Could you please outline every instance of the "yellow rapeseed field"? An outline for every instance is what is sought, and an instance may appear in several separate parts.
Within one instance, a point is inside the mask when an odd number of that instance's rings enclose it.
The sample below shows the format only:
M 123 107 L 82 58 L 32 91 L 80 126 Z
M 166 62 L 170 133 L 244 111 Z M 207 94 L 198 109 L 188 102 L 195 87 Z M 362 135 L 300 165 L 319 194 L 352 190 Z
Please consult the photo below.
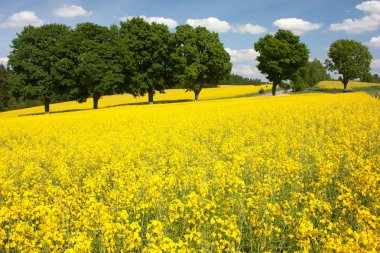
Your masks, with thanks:
M 339 81 L 322 81 L 317 84 L 317 87 L 329 90 L 330 89 L 334 89 L 343 90 L 344 88 L 343 83 Z M 348 84 L 347 89 L 356 89 L 361 88 L 376 87 L 380 87 L 380 84 L 376 83 L 370 83 L 354 81 L 350 81 Z
M 220 85 L 220 88 L 204 88 L 200 94 L 200 101 L 207 100 L 221 99 L 235 97 L 254 95 L 258 94 L 260 89 L 268 90 L 271 89 L 271 85 L 263 85 L 259 86 L 247 85 Z M 106 108 L 124 105 L 137 105 L 147 103 L 148 99 L 148 95 L 141 97 L 134 97 L 129 94 L 123 94 L 121 95 L 105 96 L 100 99 L 99 104 L 99 108 Z M 155 104 L 156 103 L 181 102 L 194 101 L 194 92 L 188 92 L 184 89 L 168 89 L 165 93 L 161 94 L 157 92 L 154 97 Z M 90 97 L 85 103 L 78 103 L 74 101 L 70 102 L 51 104 L 51 112 L 62 112 L 92 109 L 93 101 Z M 0 113 L 0 118 L 22 116 L 34 114 L 41 114 L 45 111 L 43 106 L 42 106 Z
M 311 94 L 272 97 L 251 97 L 198 102 L 114 107 L 106 109 L 21 117 L 5 117 L 0 119 L 0 252 L 255 252 L 380 252 L 380 100 L 363 93 Z

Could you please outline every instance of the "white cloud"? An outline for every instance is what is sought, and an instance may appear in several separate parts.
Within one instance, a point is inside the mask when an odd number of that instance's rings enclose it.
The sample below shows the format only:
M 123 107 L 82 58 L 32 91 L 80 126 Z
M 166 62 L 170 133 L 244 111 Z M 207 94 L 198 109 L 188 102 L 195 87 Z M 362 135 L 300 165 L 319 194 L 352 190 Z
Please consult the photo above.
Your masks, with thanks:
M 375 59 L 377 60 L 373 60 L 371 64 L 371 68 L 376 70 L 379 71 L 380 71 L 380 59 Z
M 85 10 L 82 6 L 74 5 L 68 5 L 64 4 L 61 8 L 56 9 L 53 11 L 56 16 L 67 18 L 71 18 L 79 16 L 90 16 L 94 12 Z
M 380 13 L 380 1 L 366 1 L 361 3 L 357 5 L 356 4 L 356 8 L 362 11 L 370 13 Z
M 330 30 L 335 31 L 343 31 L 347 33 L 354 34 L 361 34 L 361 33 L 373 31 L 380 27 L 380 14 L 372 14 L 359 19 L 346 19 L 341 23 L 331 24 L 330 26 Z
M 258 34 L 266 32 L 266 28 L 262 26 L 250 24 L 251 23 L 243 24 L 238 24 L 232 25 L 226 21 L 220 20 L 214 17 L 210 17 L 206 19 L 187 19 L 186 23 L 194 27 L 200 26 L 205 27 L 209 30 L 215 32 L 223 33 L 224 32 L 243 33 Z
M 243 25 L 239 24 L 235 25 L 232 29 L 233 32 L 239 33 L 243 33 L 258 34 L 266 32 L 268 30 L 264 27 L 259 25 L 253 25 L 249 23 Z
M 346 19 L 341 23 L 330 24 L 330 30 L 335 31 L 343 31 L 347 33 L 354 34 L 360 34 L 366 32 L 374 31 L 380 27 L 380 1 L 366 1 L 356 5 L 356 9 L 370 14 L 359 19 Z
M 120 20 L 122 21 L 126 21 L 136 17 L 139 17 L 143 19 L 149 23 L 153 23 L 154 22 L 159 24 L 163 24 L 167 25 L 170 29 L 174 29 L 178 24 L 176 20 L 170 18 L 160 17 L 155 17 L 137 16 L 128 16 L 124 17 L 121 17 Z
M 0 64 L 1 64 L 5 66 L 6 66 L 8 62 L 8 58 L 6 57 L 0 57 Z
M 251 78 L 258 78 L 264 80 L 266 80 L 265 76 L 258 70 L 256 66 L 257 64 L 256 57 L 260 54 L 253 49 L 244 49 L 236 50 L 228 48 L 224 49 L 229 53 L 231 58 L 231 62 L 233 63 L 232 72 L 232 73 Z
M 265 76 L 258 70 L 255 64 L 233 64 L 232 71 L 232 73 L 240 75 L 246 77 L 253 78 L 257 78 L 263 80 L 261 81 L 265 81 L 267 80 Z
M 37 27 L 43 25 L 43 21 L 39 18 L 38 18 L 34 12 L 30 11 L 20 11 L 22 12 L 15 13 L 10 16 L 5 22 L 1 23 L 0 24 L 0 28 L 22 28 L 28 25 L 31 25 Z
M 231 30 L 231 25 L 226 21 L 219 20 L 218 18 L 210 17 L 206 19 L 189 19 L 185 22 L 188 24 L 194 27 L 200 26 L 205 27 L 209 30 L 216 32 L 227 32 Z
M 282 18 L 273 22 L 274 25 L 281 29 L 289 30 L 298 35 L 301 35 L 309 31 L 314 30 L 320 29 L 322 25 L 318 23 L 311 23 L 311 22 L 296 18 Z
M 256 61 L 256 57 L 260 54 L 253 49 L 246 49 L 236 50 L 228 48 L 225 48 L 225 50 L 229 53 L 231 58 L 231 62 L 236 63 L 248 62 L 252 62 Z
M 375 47 L 380 47 L 380 36 L 376 36 L 378 37 L 372 37 L 369 42 L 366 43 L 367 45 Z

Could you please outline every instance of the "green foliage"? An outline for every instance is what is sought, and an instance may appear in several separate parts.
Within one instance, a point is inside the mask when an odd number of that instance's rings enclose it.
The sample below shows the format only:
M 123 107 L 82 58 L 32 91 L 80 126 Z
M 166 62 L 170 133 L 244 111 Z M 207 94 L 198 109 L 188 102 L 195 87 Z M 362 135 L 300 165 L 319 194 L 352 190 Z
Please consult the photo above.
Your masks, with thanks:
M 39 27 L 27 26 L 12 42 L 12 51 L 9 57 L 8 63 L 12 70 L 10 77 L 11 89 L 15 97 L 20 97 L 24 99 L 38 99 L 45 102 L 45 112 L 49 112 L 49 107 L 50 101 L 59 95 L 65 93 L 66 89 L 55 74 L 55 70 L 60 60 L 59 54 L 60 50 L 59 46 L 62 39 L 70 33 L 70 29 L 68 26 L 59 24 L 49 24 Z
M 309 85 L 305 80 L 305 76 L 307 75 L 308 69 L 307 67 L 301 67 L 293 76 L 291 81 L 290 84 L 294 92 L 298 92 L 303 90 L 309 86 Z
M 307 62 L 305 66 L 300 68 L 294 75 L 291 81 L 291 84 L 293 88 L 293 91 L 297 92 L 305 89 L 310 86 L 314 86 L 321 81 L 328 80 L 332 79 L 331 78 L 327 73 L 325 68 L 319 60 L 315 59 L 313 61 L 309 62 Z
M 260 54 L 257 58 L 259 63 L 257 66 L 260 71 L 266 75 L 267 79 L 273 82 L 272 94 L 275 95 L 277 85 L 281 83 L 282 80 L 290 80 L 294 78 L 294 76 L 301 67 L 305 66 L 308 60 L 308 56 L 309 52 L 305 44 L 300 42 L 299 37 L 289 31 L 279 29 L 275 35 L 268 34 L 261 38 L 254 45 L 254 49 Z
M 337 71 L 342 77 L 342 81 L 344 85 L 344 89 L 346 90 L 348 82 L 356 78 L 361 78 L 370 71 L 370 65 L 372 60 L 372 56 L 367 46 L 362 45 L 361 43 L 353 40 L 347 40 L 344 39 L 335 41 L 331 45 L 328 54 L 329 59 L 326 59 L 325 64 L 327 69 L 331 71 Z
M 325 67 L 323 65 L 318 59 L 314 59 L 313 61 L 309 62 L 307 62 L 306 66 L 306 70 L 303 76 L 303 78 L 304 82 L 310 86 L 314 86 L 321 81 L 328 80 L 332 79 L 331 78 L 328 74 Z
M 1 63 L 0 66 L 0 111 L 3 111 L 7 109 L 9 101 L 11 97 L 10 90 L 10 88 L 8 80 L 8 71 Z
M 123 59 L 133 59 L 135 62 L 128 62 L 124 65 L 125 83 L 124 91 L 136 96 L 142 96 L 147 93 L 149 94 L 149 102 L 153 104 L 153 96 L 156 90 L 163 94 L 165 89 L 174 86 L 172 66 L 170 61 L 171 43 L 171 33 L 166 25 L 154 23 L 150 24 L 141 18 L 134 18 L 125 22 L 121 22 L 120 35 L 120 39 L 119 44 L 122 49 Z
M 239 75 L 235 74 L 231 74 L 229 77 L 224 79 L 220 81 L 220 84 L 235 85 L 261 85 L 262 83 L 263 82 L 259 79 L 254 79 L 243 77 Z
M 361 77 L 360 81 L 363 82 L 367 82 L 371 83 L 376 81 L 375 80 L 374 76 L 370 73 L 368 73 L 370 72 L 366 73 Z
M 93 109 L 98 109 L 98 101 L 102 95 L 109 95 L 119 92 L 124 78 L 122 74 L 122 70 L 118 60 L 117 43 L 117 32 L 114 27 L 110 28 L 91 23 L 83 23 L 77 25 L 75 29 L 65 42 L 65 46 L 66 50 L 60 66 L 61 80 L 66 82 L 71 88 L 70 96 L 83 103 L 89 96 L 93 96 Z M 74 72 L 70 71 L 74 68 Z
M 373 77 L 373 82 L 378 83 L 380 83 L 380 78 L 378 74 L 374 74 Z
M 195 93 L 195 99 L 197 102 L 199 94 L 204 87 L 206 87 L 217 84 L 221 80 L 229 76 L 232 66 L 229 55 L 225 50 L 223 44 L 220 42 L 218 34 L 210 31 L 203 27 L 198 27 L 194 28 L 188 25 L 177 26 L 174 36 L 173 47 L 174 51 L 171 55 L 171 60 L 173 64 L 173 70 L 175 74 L 175 81 L 183 85 L 186 89 Z

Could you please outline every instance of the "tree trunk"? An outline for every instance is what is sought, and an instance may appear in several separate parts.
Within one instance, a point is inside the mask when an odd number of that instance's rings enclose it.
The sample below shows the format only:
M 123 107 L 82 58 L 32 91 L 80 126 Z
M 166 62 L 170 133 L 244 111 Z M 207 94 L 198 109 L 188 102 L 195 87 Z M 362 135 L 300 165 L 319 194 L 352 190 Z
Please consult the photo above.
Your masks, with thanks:
M 154 94 L 154 90 L 149 90 L 148 93 L 148 102 L 149 104 L 153 104 L 154 103 L 153 100 Z
M 341 82 L 343 83 L 344 87 L 344 91 L 342 92 L 346 92 L 347 91 L 347 87 L 349 80 L 349 78 L 343 75 L 342 74 L 342 78 Z
M 194 91 L 195 97 L 195 102 L 198 102 L 199 100 L 199 98 L 200 90 L 196 90 Z
M 201 91 L 205 85 L 204 81 L 202 81 L 200 86 L 198 90 L 194 90 L 195 98 L 195 102 L 198 102 L 199 100 L 199 95 Z
M 51 113 L 50 112 L 50 98 L 45 98 L 44 102 L 45 112 L 47 114 Z
M 101 96 L 97 94 L 94 94 L 93 97 L 93 109 L 98 109 L 98 102 Z
M 272 89 L 272 95 L 275 96 L 276 95 L 276 91 L 277 83 L 273 82 Z

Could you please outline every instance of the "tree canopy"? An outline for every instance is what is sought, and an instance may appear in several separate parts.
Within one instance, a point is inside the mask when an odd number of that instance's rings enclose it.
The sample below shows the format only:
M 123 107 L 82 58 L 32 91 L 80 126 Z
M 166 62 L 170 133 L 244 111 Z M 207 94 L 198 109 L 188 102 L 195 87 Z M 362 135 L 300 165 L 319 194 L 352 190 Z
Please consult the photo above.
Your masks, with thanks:
M 174 63 L 174 69 L 176 76 L 176 81 L 182 84 L 188 91 L 194 91 L 195 97 L 195 101 L 198 101 L 201 90 L 209 85 L 215 85 L 221 80 L 229 76 L 232 66 L 229 55 L 220 41 L 217 33 L 211 32 L 203 27 L 198 27 L 194 28 L 189 25 L 181 25 L 176 27 L 176 32 L 174 35 L 174 51 L 171 58 Z
M 8 106 L 8 102 L 11 96 L 10 92 L 10 88 L 8 78 L 8 71 L 1 63 L 0 65 L 0 111 L 4 111 L 7 107 Z
M 120 23 L 120 40 L 119 45 L 123 48 L 124 59 L 132 58 L 134 61 L 133 63 L 127 62 L 127 68 L 124 67 L 125 79 L 125 85 L 124 90 L 129 93 L 135 96 L 142 96 L 148 93 L 148 102 L 152 104 L 154 95 L 156 91 L 164 93 L 165 89 L 174 86 L 172 79 L 173 72 L 170 60 L 170 41 L 172 35 L 166 25 L 154 23 L 150 24 L 141 18 L 134 18 Z
M 8 63 L 12 70 L 10 77 L 10 81 L 12 84 L 12 91 L 15 96 L 30 99 L 39 99 L 43 101 L 45 105 L 45 112 L 48 113 L 51 100 L 60 95 L 65 93 L 66 89 L 56 76 L 56 68 L 58 67 L 60 59 L 59 54 L 59 44 L 63 37 L 67 36 L 71 32 L 68 26 L 60 24 L 48 24 L 40 27 L 27 26 L 12 42 L 12 49 Z
M 257 68 L 266 76 L 269 81 L 273 82 L 272 95 L 276 95 L 276 87 L 280 84 L 282 80 L 292 80 L 299 70 L 300 68 L 305 66 L 308 60 L 308 56 L 309 52 L 305 44 L 300 42 L 299 36 L 294 35 L 291 31 L 283 30 L 279 29 L 274 35 L 268 34 L 261 38 L 254 44 L 254 48 L 259 54 L 257 58 L 258 63 Z
M 367 46 L 363 45 L 359 42 L 352 40 L 341 39 L 336 41 L 331 44 L 328 54 L 329 59 L 326 59 L 325 64 L 327 69 L 333 72 L 335 71 L 342 75 L 342 80 L 344 87 L 346 91 L 348 82 L 353 79 L 357 78 L 361 78 L 367 74 L 370 70 L 370 65 L 372 60 L 372 56 Z
M 314 86 L 321 81 L 326 80 L 330 80 L 331 78 L 327 73 L 326 69 L 323 65 L 318 59 L 314 59 L 313 61 L 309 62 L 307 62 L 305 66 L 300 68 L 296 73 L 292 79 L 291 81 L 291 85 L 294 91 L 299 91 L 310 86 Z
M 76 52 L 72 57 L 75 63 L 75 79 L 79 88 L 76 93 L 76 99 L 81 102 L 86 100 L 87 97 L 92 96 L 93 100 L 93 108 L 98 109 L 98 101 L 102 95 L 110 95 L 118 92 L 123 82 L 122 71 L 118 61 L 116 44 L 117 34 L 113 33 L 110 28 L 91 23 L 84 23 L 82 24 L 78 24 L 72 35 L 71 42 L 76 49 L 71 51 L 71 53 Z

